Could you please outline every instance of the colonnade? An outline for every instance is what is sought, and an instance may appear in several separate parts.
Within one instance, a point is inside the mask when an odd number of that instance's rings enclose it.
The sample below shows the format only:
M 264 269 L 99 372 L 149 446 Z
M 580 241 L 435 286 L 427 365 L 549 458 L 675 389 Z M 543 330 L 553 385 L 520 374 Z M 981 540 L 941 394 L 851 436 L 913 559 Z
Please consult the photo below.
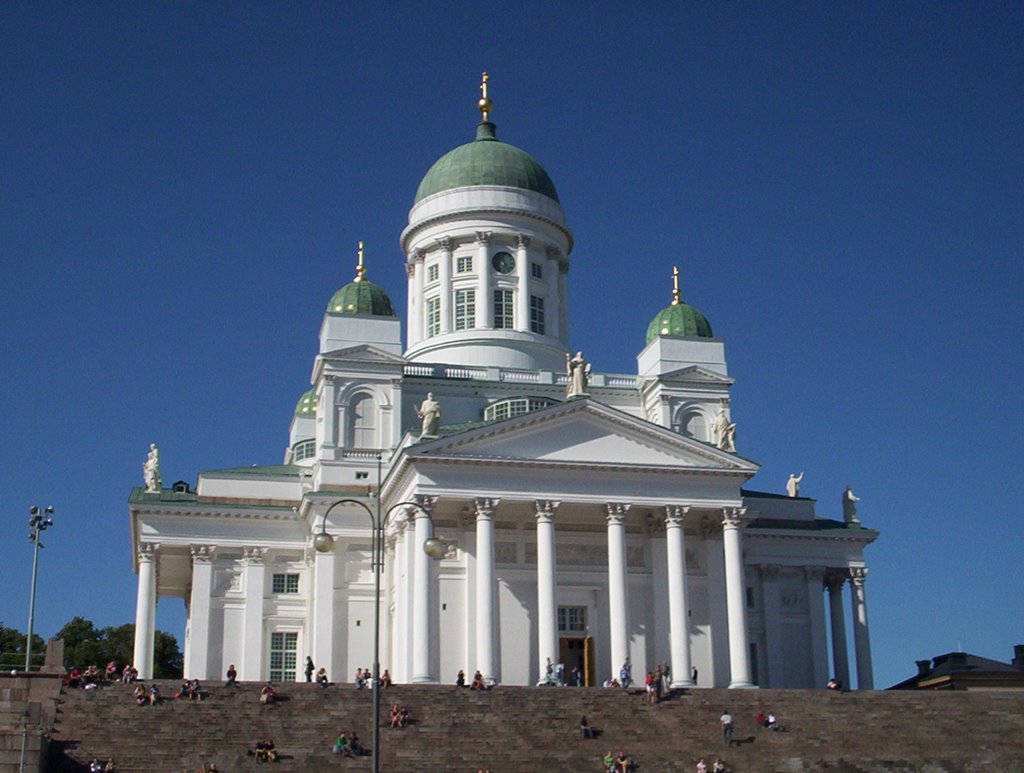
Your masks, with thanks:
M 829 593 L 832 648 L 835 678 L 841 680 L 844 687 L 851 687 L 847 645 L 847 632 L 845 627 L 842 592 L 848 581 L 851 589 L 851 608 L 858 690 L 873 689 L 873 674 L 868 623 L 865 585 L 868 569 L 864 567 L 855 567 L 847 570 L 830 570 L 825 576 L 825 586 Z

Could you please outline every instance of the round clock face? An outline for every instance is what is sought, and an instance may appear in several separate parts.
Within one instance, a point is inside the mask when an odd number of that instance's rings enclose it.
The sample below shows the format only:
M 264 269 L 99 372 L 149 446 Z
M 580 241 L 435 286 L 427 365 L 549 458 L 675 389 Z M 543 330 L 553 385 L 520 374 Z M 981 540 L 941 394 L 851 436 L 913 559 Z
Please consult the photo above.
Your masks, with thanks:
M 515 259 L 509 252 L 498 252 L 493 255 L 492 260 L 492 264 L 495 270 L 503 274 L 511 274 L 515 269 Z

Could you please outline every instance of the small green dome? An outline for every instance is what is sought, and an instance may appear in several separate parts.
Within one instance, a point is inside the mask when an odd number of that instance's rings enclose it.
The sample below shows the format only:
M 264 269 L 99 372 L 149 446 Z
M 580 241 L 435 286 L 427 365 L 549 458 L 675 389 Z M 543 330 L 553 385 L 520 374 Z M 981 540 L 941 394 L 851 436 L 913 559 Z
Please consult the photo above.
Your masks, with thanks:
M 684 303 L 680 302 L 671 305 L 659 312 L 652 320 L 648 328 L 646 340 L 649 345 L 657 336 L 692 337 L 713 338 L 711 325 L 704 316 L 696 309 Z
M 531 156 L 517 147 L 497 140 L 493 123 L 485 121 L 477 125 L 477 137 L 474 141 L 455 148 L 436 161 L 422 180 L 416 193 L 414 204 L 439 192 L 467 186 L 490 185 L 513 187 L 540 193 L 558 202 L 559 198 L 553 182 L 542 166 Z
M 295 411 L 295 416 L 316 416 L 317 400 L 315 388 L 312 388 L 303 394 L 300 398 L 296 406 Z
M 333 314 L 345 314 L 395 317 L 391 300 L 383 290 L 371 282 L 365 279 L 359 279 L 348 284 L 336 292 L 329 301 L 326 312 Z

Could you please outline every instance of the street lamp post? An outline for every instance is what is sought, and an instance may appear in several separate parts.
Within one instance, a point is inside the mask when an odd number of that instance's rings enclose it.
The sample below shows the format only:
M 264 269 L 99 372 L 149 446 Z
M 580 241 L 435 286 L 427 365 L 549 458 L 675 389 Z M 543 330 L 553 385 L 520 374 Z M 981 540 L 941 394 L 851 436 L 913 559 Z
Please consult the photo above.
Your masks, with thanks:
M 355 499 L 344 499 L 333 502 L 324 513 L 321 531 L 314 536 L 313 542 L 315 550 L 321 553 L 331 552 L 334 547 L 334 539 L 326 530 L 328 516 L 333 509 L 342 505 L 351 504 L 362 508 L 370 518 L 372 529 L 371 551 L 374 574 L 374 599 L 373 683 L 372 773 L 380 773 L 380 664 L 379 659 L 380 633 L 381 578 L 383 571 L 383 557 L 384 531 L 392 513 L 401 508 L 414 508 L 422 512 L 430 519 L 430 513 L 415 502 L 398 502 L 382 513 L 380 495 L 380 461 L 378 457 L 378 485 L 375 514 L 365 503 Z M 444 542 L 431 536 L 423 546 L 424 552 L 436 560 L 443 557 L 445 550 Z
M 29 540 L 34 546 L 32 574 L 30 596 L 30 603 L 26 644 L 25 672 L 29 672 L 32 649 L 32 641 L 34 630 L 34 613 L 39 552 L 40 548 L 44 547 L 40 540 L 41 533 L 54 524 L 53 520 L 50 516 L 55 512 L 53 506 L 47 506 L 42 512 L 38 506 L 31 506 L 30 511 L 29 527 L 30 525 Z

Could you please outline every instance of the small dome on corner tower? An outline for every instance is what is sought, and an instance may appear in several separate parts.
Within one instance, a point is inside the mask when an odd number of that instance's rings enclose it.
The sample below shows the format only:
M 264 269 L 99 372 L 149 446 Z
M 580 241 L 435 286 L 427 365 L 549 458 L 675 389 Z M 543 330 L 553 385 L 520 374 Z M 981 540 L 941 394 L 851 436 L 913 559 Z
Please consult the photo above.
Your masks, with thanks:
M 365 277 L 366 272 L 364 262 L 364 245 L 360 240 L 359 244 L 357 270 L 354 280 L 337 291 L 330 300 L 327 306 L 327 313 L 374 316 L 395 317 L 392 301 L 385 292 Z
M 682 302 L 678 285 L 678 267 L 673 267 L 673 298 L 671 304 L 659 312 L 652 320 L 647 330 L 646 343 L 650 344 L 657 336 L 714 338 L 711 325 L 701 312 L 687 304 Z

